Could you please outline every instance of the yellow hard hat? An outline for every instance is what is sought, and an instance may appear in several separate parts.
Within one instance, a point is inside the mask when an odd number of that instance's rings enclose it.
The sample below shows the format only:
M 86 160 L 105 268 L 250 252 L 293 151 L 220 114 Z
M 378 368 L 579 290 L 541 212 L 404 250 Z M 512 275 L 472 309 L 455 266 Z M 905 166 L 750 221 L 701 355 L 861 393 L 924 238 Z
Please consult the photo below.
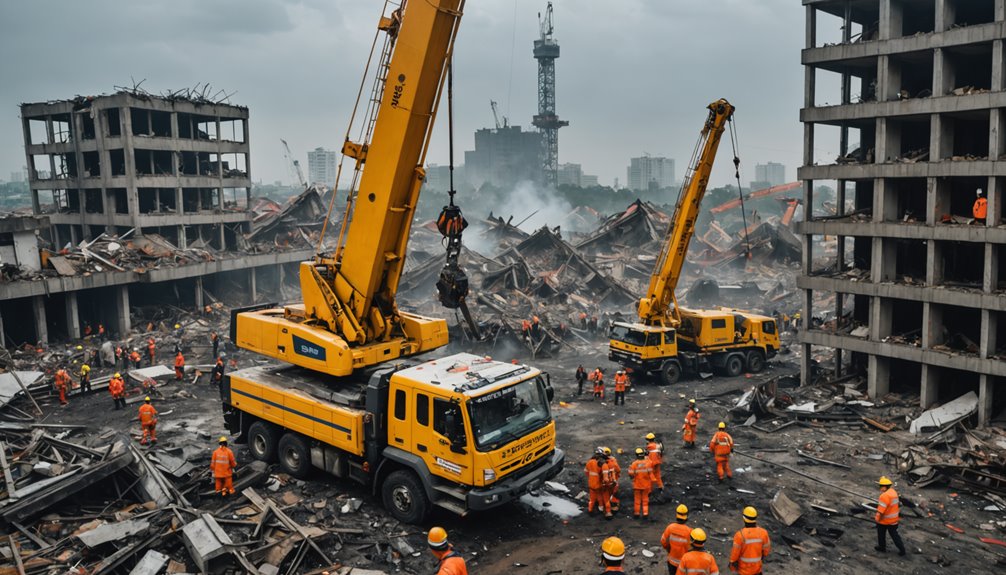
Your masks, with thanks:
M 726 426 L 725 422 L 719 422 L 718 427 L 720 429 L 725 429 L 726 427 Z
M 428 536 L 428 543 L 430 548 L 436 550 L 442 550 L 447 548 L 449 544 L 446 530 L 438 526 L 430 529 Z
M 89 365 L 85 363 L 86 364 L 82 364 L 81 369 L 83 371 L 89 371 L 90 369 Z
M 757 512 L 755 508 L 751 506 L 748 506 L 743 509 L 742 514 L 744 518 L 745 522 L 754 522 L 757 518 Z
M 604 455 L 608 455 L 609 457 L 612 453 L 612 450 L 608 447 L 604 447 L 603 450 Z
M 651 433 L 646 434 L 645 439 L 650 440 L 654 440 L 656 437 L 654 433 L 650 432 Z
M 625 551 L 625 546 L 620 538 L 612 536 L 604 540 L 601 546 L 602 555 L 604 559 L 611 561 L 620 561 L 624 559 Z
M 888 477 L 884 476 L 883 476 L 877 481 L 878 485 L 883 486 L 889 486 L 893 485 L 893 483 Z
M 634 451 L 637 457 L 645 455 L 645 451 L 641 448 L 637 447 Z
M 147 395 L 144 399 L 145 402 L 150 402 L 151 400 L 152 399 L 148 396 Z
M 82 345 L 77 345 L 76 347 L 76 351 L 77 349 L 78 351 L 83 349 Z
M 227 443 L 228 440 L 226 436 L 221 436 L 219 439 L 218 443 Z
M 689 404 L 695 404 L 696 402 L 696 400 L 694 398 L 689 400 Z
M 120 373 L 116 372 L 118 373 L 115 373 L 114 377 L 116 378 L 120 378 L 121 377 Z
M 181 327 L 180 324 L 176 323 L 174 326 L 175 329 L 179 329 Z
M 700 528 L 696 528 L 691 531 L 690 536 L 693 543 L 698 546 L 704 545 L 707 539 L 707 536 L 704 530 Z
M 687 519 L 688 515 L 688 510 L 687 505 L 681 504 L 676 507 L 676 517 L 679 519 Z

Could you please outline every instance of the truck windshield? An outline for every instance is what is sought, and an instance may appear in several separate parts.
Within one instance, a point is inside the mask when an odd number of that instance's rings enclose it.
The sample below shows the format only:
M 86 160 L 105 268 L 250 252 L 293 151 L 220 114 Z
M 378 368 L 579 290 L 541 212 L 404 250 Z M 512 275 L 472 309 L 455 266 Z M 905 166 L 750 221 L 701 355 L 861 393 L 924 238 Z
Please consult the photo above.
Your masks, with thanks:
M 467 401 L 476 447 L 479 451 L 496 449 L 547 423 L 551 418 L 544 382 L 539 376 Z
M 615 325 L 611 328 L 610 335 L 610 339 L 618 341 L 635 346 L 643 346 L 646 341 L 646 333 L 632 329 L 626 326 Z

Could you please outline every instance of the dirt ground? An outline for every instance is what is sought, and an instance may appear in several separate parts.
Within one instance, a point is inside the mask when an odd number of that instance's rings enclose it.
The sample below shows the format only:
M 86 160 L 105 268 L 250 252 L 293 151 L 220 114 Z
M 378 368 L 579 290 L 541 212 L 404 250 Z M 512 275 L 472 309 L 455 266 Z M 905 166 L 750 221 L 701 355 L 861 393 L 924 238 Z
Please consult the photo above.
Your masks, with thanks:
M 988 503 L 967 493 L 953 493 L 944 487 L 914 490 L 880 454 L 897 453 L 913 439 L 905 432 L 882 433 L 866 427 L 794 425 L 771 435 L 737 425 L 729 426 L 738 450 L 792 467 L 868 497 L 877 495 L 875 482 L 881 474 L 893 477 L 903 500 L 915 502 L 917 509 L 903 509 L 901 533 L 910 552 L 899 558 L 891 542 L 885 555 L 873 550 L 877 538 L 870 512 L 852 516 L 846 512 L 867 501 L 753 459 L 733 457 L 734 480 L 721 485 L 716 479 L 711 454 L 704 449 L 682 450 L 679 432 L 689 397 L 698 398 L 701 414 L 698 444 L 705 444 L 740 393 L 755 383 L 796 371 L 792 356 L 782 356 L 756 377 L 685 379 L 670 388 L 639 382 L 628 391 L 625 407 L 577 395 L 572 373 L 581 361 L 586 368 L 603 367 L 610 378 L 615 366 L 606 361 L 606 342 L 600 341 L 590 353 L 529 362 L 550 372 L 557 393 L 553 406 L 561 449 L 566 450 L 566 468 L 555 480 L 571 491 L 562 497 L 574 501 L 584 513 L 568 519 L 518 503 L 493 512 L 459 517 L 438 509 L 429 523 L 445 526 L 456 548 L 466 556 L 470 572 L 490 575 L 515 572 L 545 574 L 597 572 L 600 541 L 616 534 L 629 546 L 625 569 L 631 573 L 666 573 L 665 557 L 658 541 L 678 502 L 687 504 L 691 511 L 689 526 L 705 528 L 710 538 L 707 547 L 725 574 L 733 533 L 742 526 L 740 511 L 753 504 L 772 538 L 773 548 L 764 573 L 990 573 L 1002 570 L 1006 549 L 979 542 L 978 536 L 1002 538 L 1001 532 L 979 530 L 979 524 L 1003 519 L 1003 513 L 981 511 Z M 207 465 L 217 436 L 224 432 L 217 390 L 211 386 L 170 383 L 160 388 L 159 449 L 181 449 L 196 465 Z M 376 534 L 408 533 L 407 541 L 419 552 L 403 558 L 397 569 L 412 573 L 431 573 L 436 564 L 425 548 L 425 529 L 395 523 L 362 487 L 318 474 L 297 488 L 304 497 L 321 493 L 363 498 L 361 510 L 337 520 L 349 526 L 367 526 Z M 617 452 L 624 472 L 620 490 L 622 509 L 612 521 L 585 515 L 586 499 L 573 499 L 586 488 L 583 466 L 597 445 L 607 445 Z M 647 432 L 654 432 L 664 441 L 664 494 L 651 500 L 651 522 L 641 522 L 631 519 L 631 485 L 626 473 L 634 447 L 642 446 Z M 88 423 L 99 437 L 114 429 L 139 433 L 135 402 L 124 412 L 112 410 L 112 401 L 105 392 L 74 400 L 66 409 L 47 409 L 49 422 Z M 396 567 L 385 562 L 386 554 L 374 552 L 373 537 L 356 544 L 347 539 L 334 555 L 345 564 L 393 572 Z M 803 517 L 788 528 L 773 517 L 768 503 L 780 488 L 803 508 Z M 810 462 L 795 455 L 797 448 L 852 467 L 848 470 Z M 841 511 L 833 517 L 810 508 L 811 502 Z M 240 464 L 251 459 L 243 445 L 235 449 Z M 241 368 L 249 365 L 254 356 L 238 353 Z M 947 523 L 965 530 L 961 535 L 947 528 Z

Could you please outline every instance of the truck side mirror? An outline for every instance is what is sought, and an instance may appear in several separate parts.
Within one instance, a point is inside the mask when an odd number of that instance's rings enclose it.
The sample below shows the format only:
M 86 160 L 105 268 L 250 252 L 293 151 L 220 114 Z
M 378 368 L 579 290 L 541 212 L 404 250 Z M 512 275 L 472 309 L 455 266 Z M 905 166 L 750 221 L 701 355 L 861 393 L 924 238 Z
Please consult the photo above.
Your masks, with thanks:
M 554 389 L 552 386 L 550 379 L 550 376 L 546 371 L 545 376 L 545 386 L 546 396 L 549 403 L 553 401 L 555 394 Z
M 447 434 L 451 444 L 450 448 L 452 452 L 462 454 L 466 453 L 465 447 L 466 441 L 463 428 L 463 421 L 458 417 L 458 413 L 452 409 L 445 414 L 445 421 L 447 429 Z

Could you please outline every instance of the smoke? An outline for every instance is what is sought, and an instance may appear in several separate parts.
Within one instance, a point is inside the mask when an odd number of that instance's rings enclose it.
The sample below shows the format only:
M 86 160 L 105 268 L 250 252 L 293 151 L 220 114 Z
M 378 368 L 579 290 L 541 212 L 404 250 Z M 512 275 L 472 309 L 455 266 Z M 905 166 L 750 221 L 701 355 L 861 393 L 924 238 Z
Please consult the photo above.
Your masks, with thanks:
M 553 191 L 538 187 L 531 182 L 525 181 L 518 184 L 503 200 L 496 213 L 504 217 L 514 216 L 512 224 L 516 225 L 523 220 L 518 227 L 522 230 L 530 234 L 546 225 L 552 228 L 563 225 L 568 214 L 574 209 L 572 205 Z

